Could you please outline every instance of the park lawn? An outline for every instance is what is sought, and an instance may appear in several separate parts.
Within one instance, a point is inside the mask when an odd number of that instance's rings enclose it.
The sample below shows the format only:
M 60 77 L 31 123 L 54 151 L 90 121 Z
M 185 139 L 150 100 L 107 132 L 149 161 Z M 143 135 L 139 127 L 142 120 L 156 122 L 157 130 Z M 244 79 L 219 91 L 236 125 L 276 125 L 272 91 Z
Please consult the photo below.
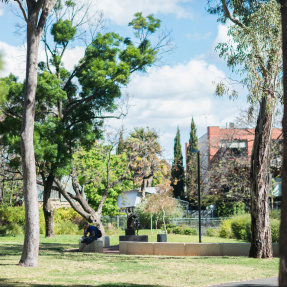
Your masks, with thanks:
M 28 286 L 32 287 L 57 286 L 81 286 L 85 287 L 92 286 L 109 287 L 107 286 L 148 287 L 157 286 L 161 287 L 184 286 L 209 286 L 229 282 L 277 276 L 279 259 L 275 258 L 266 260 L 243 257 L 182 257 L 160 256 L 143 256 L 100 254 L 65 252 L 65 249 L 78 247 L 78 235 L 59 235 L 55 238 L 45 238 L 41 236 L 40 241 L 39 268 L 25 268 L 16 266 L 21 256 L 23 236 L 9 237 L 0 237 L 0 286 Z M 179 235 L 167 236 L 170 238 L 183 238 Z

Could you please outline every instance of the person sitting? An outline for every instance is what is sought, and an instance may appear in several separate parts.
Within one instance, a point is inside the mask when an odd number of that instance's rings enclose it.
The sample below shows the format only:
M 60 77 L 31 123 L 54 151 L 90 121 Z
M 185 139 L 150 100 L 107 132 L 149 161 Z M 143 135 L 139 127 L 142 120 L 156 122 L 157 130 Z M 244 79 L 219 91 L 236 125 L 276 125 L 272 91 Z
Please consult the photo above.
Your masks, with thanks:
M 81 243 L 82 243 L 81 248 L 80 246 L 79 250 L 81 253 L 87 244 L 88 245 L 98 239 L 98 229 L 94 226 L 88 224 L 90 223 L 86 222 L 83 224 L 84 230 L 84 236 L 81 238 L 83 239 Z M 87 236 L 88 234 L 89 232 L 89 236 Z

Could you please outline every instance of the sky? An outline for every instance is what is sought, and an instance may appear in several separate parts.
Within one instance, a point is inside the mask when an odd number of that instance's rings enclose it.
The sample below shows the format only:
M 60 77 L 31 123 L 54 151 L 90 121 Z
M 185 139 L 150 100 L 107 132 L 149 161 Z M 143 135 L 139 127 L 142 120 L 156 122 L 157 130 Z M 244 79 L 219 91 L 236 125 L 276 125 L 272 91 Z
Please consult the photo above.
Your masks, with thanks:
M 226 97 L 220 98 L 215 96 L 215 83 L 227 77 L 235 77 L 228 69 L 224 60 L 219 58 L 218 53 L 214 50 L 217 44 L 228 40 L 227 27 L 217 22 L 217 17 L 206 12 L 206 1 L 195 0 L 91 0 L 93 7 L 90 12 L 92 16 L 101 11 L 105 20 L 105 31 L 112 31 L 118 33 L 124 37 L 132 37 L 132 30 L 128 25 L 136 12 L 142 12 L 144 17 L 151 14 L 162 21 L 161 26 L 163 30 L 170 31 L 175 47 L 171 53 L 165 54 L 161 62 L 147 69 L 147 73 L 134 73 L 128 85 L 122 91 L 122 95 L 129 95 L 129 107 L 127 116 L 119 120 L 109 120 L 106 124 L 107 129 L 114 129 L 124 126 L 125 136 L 136 127 L 148 127 L 158 132 L 163 150 L 163 157 L 171 162 L 173 158 L 174 139 L 178 128 L 180 129 L 182 152 L 185 157 L 184 145 L 188 142 L 191 122 L 193 116 L 199 138 L 207 132 L 207 126 L 216 126 L 225 127 L 228 123 L 236 121 L 241 111 L 247 108 L 246 96 L 242 90 L 238 100 L 234 101 L 230 100 Z M 25 31 L 19 31 L 17 24 L 25 24 L 16 12 L 20 9 L 12 1 L 9 5 L 0 3 L 0 51 L 4 59 L 4 69 L 0 74 L 2 78 L 12 72 L 22 80 L 25 76 Z M 66 67 L 71 69 L 83 55 L 85 48 L 82 43 L 77 42 L 67 51 L 64 61 Z M 44 55 L 43 47 L 39 50 L 39 59 L 43 59 Z

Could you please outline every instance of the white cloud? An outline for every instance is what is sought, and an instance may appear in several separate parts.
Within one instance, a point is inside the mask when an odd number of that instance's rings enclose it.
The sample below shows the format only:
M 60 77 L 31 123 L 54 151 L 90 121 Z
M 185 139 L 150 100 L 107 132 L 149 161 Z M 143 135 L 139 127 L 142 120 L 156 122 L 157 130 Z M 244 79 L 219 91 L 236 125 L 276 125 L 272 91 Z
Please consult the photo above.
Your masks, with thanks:
M 0 77 L 8 76 L 11 72 L 18 77 L 20 81 L 23 81 L 25 77 L 26 65 L 26 44 L 19 46 L 12 46 L 0 41 L 0 52 L 2 56 L 4 64 L 4 69 L 0 73 Z M 84 55 L 85 48 L 77 46 L 73 48 L 66 50 L 63 60 L 65 66 L 67 70 L 72 70 L 73 68 Z M 45 61 L 45 53 L 42 45 L 39 50 L 39 61 Z
M 173 150 L 173 140 L 176 134 L 177 125 L 181 129 L 182 148 L 188 140 L 191 118 L 194 117 L 198 132 L 198 136 L 204 135 L 207 125 L 212 126 L 216 125 L 223 126 L 228 122 L 233 121 L 239 112 L 238 108 L 243 103 L 230 101 L 227 99 L 214 97 L 214 93 L 215 87 L 212 82 L 225 77 L 224 73 L 215 66 L 199 60 L 192 60 L 185 65 L 180 64 L 173 67 L 165 66 L 158 68 L 150 68 L 147 74 L 137 74 L 133 76 L 129 85 L 125 92 L 134 97 L 130 101 L 130 105 L 129 113 L 123 121 L 126 129 L 130 130 L 136 127 L 149 127 L 160 131 L 162 145 L 166 150 L 166 158 L 172 158 Z M 123 122 L 114 120 L 108 123 L 113 126 L 120 126 Z
M 113 21 L 119 25 L 125 25 L 132 20 L 133 16 L 136 12 L 143 12 L 144 15 L 155 14 L 159 13 L 166 14 L 175 14 L 178 18 L 182 18 L 191 17 L 191 13 L 185 9 L 181 5 L 182 3 L 193 2 L 193 0 L 136 0 L 107 0 L 103 1 L 97 1 L 97 7 L 103 11 L 105 17 Z
M 11 73 L 15 74 L 17 76 L 22 80 L 25 78 L 26 62 L 26 45 L 16 46 L 12 46 L 6 43 L 2 42 L 0 42 L 0 52 L 2 56 L 3 60 L 4 67 L 3 71 L 0 72 L 0 76 L 3 77 L 3 76 L 7 76 Z

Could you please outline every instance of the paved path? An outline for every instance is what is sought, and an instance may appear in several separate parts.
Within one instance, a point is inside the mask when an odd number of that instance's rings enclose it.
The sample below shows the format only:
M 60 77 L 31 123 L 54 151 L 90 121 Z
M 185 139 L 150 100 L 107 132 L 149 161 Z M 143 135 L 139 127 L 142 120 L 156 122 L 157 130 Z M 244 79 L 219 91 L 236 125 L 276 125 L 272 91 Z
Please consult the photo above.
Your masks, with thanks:
M 278 286 L 278 277 L 269 277 L 271 278 L 259 279 L 247 281 L 235 282 L 227 283 L 220 285 L 214 285 L 211 287 L 221 287 L 225 286 L 232 287 L 257 287 L 261 286 L 262 287 L 269 287 Z

